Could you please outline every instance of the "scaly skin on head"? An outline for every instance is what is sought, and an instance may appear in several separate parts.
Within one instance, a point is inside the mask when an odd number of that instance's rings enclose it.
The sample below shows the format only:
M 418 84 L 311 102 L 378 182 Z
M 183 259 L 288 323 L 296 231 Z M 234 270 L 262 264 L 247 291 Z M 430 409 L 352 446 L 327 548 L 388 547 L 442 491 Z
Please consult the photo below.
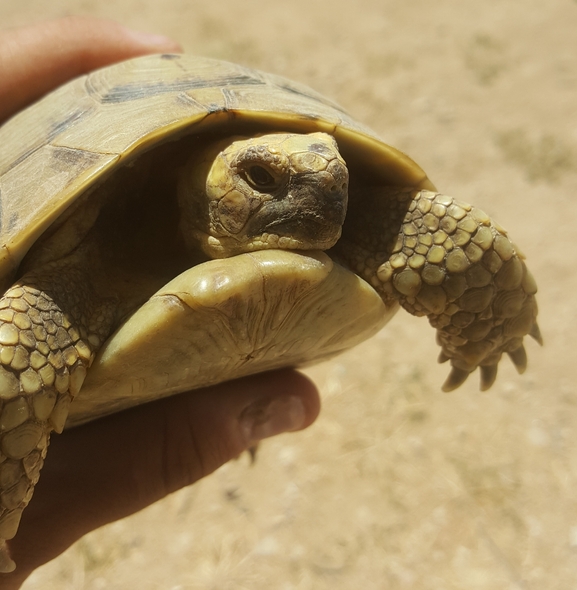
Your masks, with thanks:
M 471 372 L 480 366 L 482 391 L 488 389 L 496 379 L 498 363 L 503 353 L 507 353 L 520 373 L 526 369 L 526 356 L 522 338 L 528 334 L 542 344 L 541 337 L 537 323 L 536 284 L 523 259 L 502 228 L 479 209 L 444 195 L 427 191 L 375 188 L 363 197 L 376 206 L 370 210 L 357 210 L 346 222 L 342 238 L 336 246 L 339 257 L 377 289 L 387 304 L 398 302 L 413 315 L 428 317 L 431 325 L 437 329 L 437 340 L 442 348 L 439 362 L 451 361 L 452 370 L 442 389 L 452 391 L 463 383 Z
M 348 171 L 333 138 L 323 133 L 314 133 L 309 135 L 291 134 L 274 134 L 218 145 L 198 162 L 198 156 L 184 169 L 179 188 L 179 200 L 182 212 L 181 231 L 191 250 L 201 248 L 210 258 L 221 258 L 244 252 L 271 248 L 290 249 L 328 249 L 338 240 L 346 213 L 348 180 Z

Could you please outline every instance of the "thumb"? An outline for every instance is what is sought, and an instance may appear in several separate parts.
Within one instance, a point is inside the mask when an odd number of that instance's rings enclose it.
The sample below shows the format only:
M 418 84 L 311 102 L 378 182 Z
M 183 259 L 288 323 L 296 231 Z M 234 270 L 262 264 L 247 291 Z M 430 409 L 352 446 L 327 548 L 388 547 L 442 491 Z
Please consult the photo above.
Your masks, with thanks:
M 163 496 L 192 483 L 211 473 L 223 464 L 250 448 L 263 439 L 285 432 L 303 429 L 312 423 L 319 413 L 320 404 L 316 388 L 304 375 L 291 370 L 284 370 L 250 377 L 174 398 L 165 404 L 164 431 L 154 433 L 146 442 L 146 455 L 139 453 L 140 460 L 146 464 L 136 468 L 146 476 L 141 482 L 135 472 L 135 484 L 143 498 Z M 158 475 L 153 481 L 150 477 L 151 471 Z M 158 425 L 158 415 L 156 411 L 153 419 Z

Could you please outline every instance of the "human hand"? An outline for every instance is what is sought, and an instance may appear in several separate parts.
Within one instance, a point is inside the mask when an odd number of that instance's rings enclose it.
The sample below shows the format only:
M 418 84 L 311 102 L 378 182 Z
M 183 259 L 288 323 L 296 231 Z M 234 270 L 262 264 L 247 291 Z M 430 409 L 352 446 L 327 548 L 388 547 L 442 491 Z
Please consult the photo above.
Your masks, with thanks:
M 8 544 L 18 569 L 9 574 L 0 574 L 0 586 L 8 590 L 19 588 L 34 569 L 54 558 L 89 531 L 135 512 L 173 492 L 200 479 L 263 439 L 282 432 L 302 429 L 311 424 L 318 414 L 320 406 L 317 390 L 308 379 L 290 369 L 251 377 L 175 396 L 123 412 L 53 436 L 47 460 L 30 506 L 24 512 L 18 533 Z M 140 54 L 179 51 L 180 47 L 169 39 L 137 33 L 112 22 L 80 18 L 69 18 L 0 33 L 0 123 L 58 85 L 95 68 Z
M 48 456 L 33 498 L 23 515 L 19 530 L 9 547 L 18 567 L 12 574 L 0 574 L 0 587 L 16 590 L 34 569 L 54 558 L 91 530 L 129 515 L 206 476 L 262 439 L 282 432 L 302 429 L 311 424 L 318 414 L 320 405 L 316 387 L 305 377 L 291 369 L 258 375 L 160 400 L 52 436 Z
M 131 30 L 112 21 L 79 17 L 68 17 L 27 27 L 0 31 L 0 123 L 27 106 L 51 90 L 76 77 L 103 66 L 143 54 L 182 51 L 180 45 L 166 37 Z

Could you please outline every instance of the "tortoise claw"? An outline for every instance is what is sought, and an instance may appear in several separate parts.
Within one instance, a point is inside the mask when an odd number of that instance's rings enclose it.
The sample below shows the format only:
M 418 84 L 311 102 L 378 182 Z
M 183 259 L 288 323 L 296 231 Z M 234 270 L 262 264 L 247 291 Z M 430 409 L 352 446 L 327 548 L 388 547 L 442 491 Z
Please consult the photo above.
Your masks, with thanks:
M 514 365 L 518 373 L 521 374 L 526 370 L 527 364 L 527 355 L 525 349 L 522 344 L 520 347 L 513 351 L 507 353 Z
M 256 443 L 252 445 L 247 449 L 250 459 L 250 465 L 254 465 L 257 459 L 257 452 L 259 447 L 259 443 Z
M 481 391 L 486 391 L 492 386 L 496 379 L 498 370 L 498 364 L 490 365 L 480 366 L 481 378 L 480 383 L 480 387 Z
M 470 374 L 469 371 L 455 367 L 452 367 L 451 371 L 448 377 L 442 387 L 443 392 L 448 392 L 452 391 L 462 385 Z
M 442 364 L 450 360 L 450 357 L 445 354 L 442 350 L 439 354 L 437 361 L 440 364 Z
M 543 346 L 543 339 L 538 325 L 536 321 L 532 327 L 529 333 L 530 336 L 535 340 L 542 346 Z

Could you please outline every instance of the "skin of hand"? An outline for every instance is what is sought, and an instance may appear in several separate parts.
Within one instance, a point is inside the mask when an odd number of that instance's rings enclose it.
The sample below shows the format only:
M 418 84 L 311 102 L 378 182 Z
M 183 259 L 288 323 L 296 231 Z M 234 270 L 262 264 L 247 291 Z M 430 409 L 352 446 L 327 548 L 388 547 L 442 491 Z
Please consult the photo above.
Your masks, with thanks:
M 144 54 L 182 51 L 181 46 L 167 37 L 134 31 L 112 21 L 75 17 L 40 23 L 29 27 L 0 31 L 0 122 L 27 106 L 51 90 L 71 79 L 103 66 Z
M 179 489 L 201 479 L 265 438 L 284 432 L 304 429 L 315 420 L 320 410 L 319 395 L 314 385 L 303 375 L 288 369 L 254 376 L 178 395 L 123 412 L 52 436 L 49 453 L 32 501 L 24 512 L 18 533 L 8 544 L 18 569 L 9 574 L 0 574 L 0 587 L 7 590 L 18 589 L 34 569 L 54 558 L 91 530 L 134 513 Z M 99 67 L 143 54 L 181 51 L 180 46 L 166 37 L 133 31 L 111 21 L 70 17 L 19 29 L 0 31 L 0 123 L 64 82 Z

